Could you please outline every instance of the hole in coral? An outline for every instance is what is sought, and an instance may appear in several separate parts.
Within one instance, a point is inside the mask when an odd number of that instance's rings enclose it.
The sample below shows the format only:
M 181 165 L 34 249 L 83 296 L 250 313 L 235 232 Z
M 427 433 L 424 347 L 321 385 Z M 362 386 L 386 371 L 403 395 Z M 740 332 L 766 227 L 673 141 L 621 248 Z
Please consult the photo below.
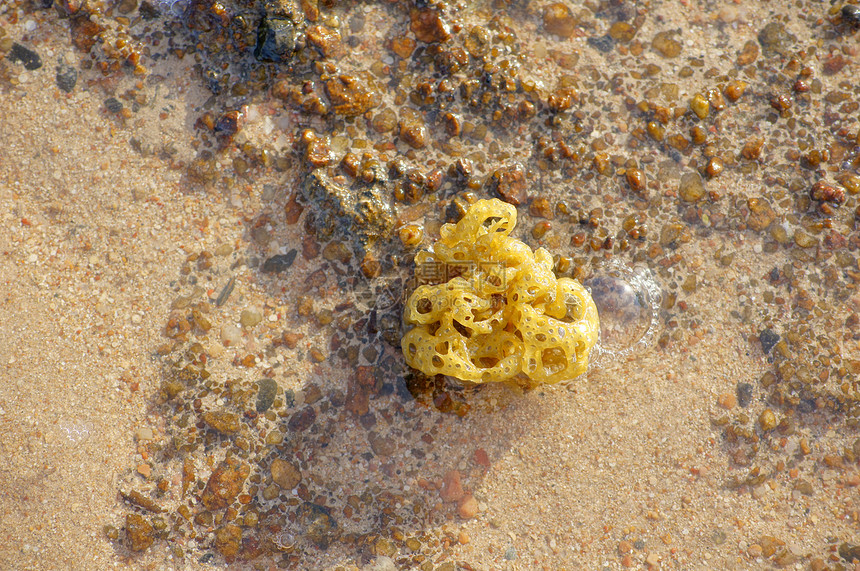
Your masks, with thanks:
M 426 314 L 432 311 L 433 304 L 431 300 L 427 298 L 420 298 L 416 303 L 416 311 L 420 314 Z
M 414 344 L 410 343 L 407 348 L 410 355 L 410 356 L 414 356 L 417 352 L 417 348 Z
M 566 355 L 559 347 L 544 349 L 541 353 L 541 360 L 544 368 L 548 374 L 554 374 L 562 370 L 567 366 L 568 362 Z
M 542 343 L 546 341 L 547 338 L 545 334 L 541 333 L 537 333 L 539 334 L 535 335 L 535 338 L 537 341 Z
M 471 330 L 462 324 L 455 320 L 453 323 L 453 327 L 463 336 L 467 338 L 471 338 L 472 334 Z
M 434 355 L 431 360 L 433 366 L 437 368 L 440 368 L 444 366 L 444 362 L 441 357 L 437 356 L 439 355 Z
M 447 355 L 449 351 L 449 342 L 448 344 L 447 340 L 436 345 L 436 352 L 442 355 Z
M 491 368 L 498 364 L 499 359 L 494 357 L 481 357 L 476 364 L 483 368 Z

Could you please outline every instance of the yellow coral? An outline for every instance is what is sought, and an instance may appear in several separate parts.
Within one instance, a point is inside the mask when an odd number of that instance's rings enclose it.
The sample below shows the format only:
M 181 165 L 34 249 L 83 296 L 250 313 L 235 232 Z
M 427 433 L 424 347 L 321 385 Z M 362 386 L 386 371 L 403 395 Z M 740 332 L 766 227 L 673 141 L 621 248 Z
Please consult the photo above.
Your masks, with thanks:
M 408 364 L 428 375 L 442 374 L 477 383 L 512 380 L 523 376 L 535 383 L 553 383 L 574 378 L 586 370 L 590 350 L 597 341 L 599 328 L 597 310 L 587 290 L 576 280 L 554 277 L 552 256 L 543 248 L 532 251 L 526 244 L 509 236 L 516 224 L 516 209 L 508 203 L 494 199 L 477 201 L 457 224 L 444 224 L 432 252 L 420 252 L 415 259 L 417 273 L 441 276 L 441 269 L 449 280 L 445 283 L 421 285 L 408 297 L 403 317 L 410 328 L 402 338 L 402 350 Z

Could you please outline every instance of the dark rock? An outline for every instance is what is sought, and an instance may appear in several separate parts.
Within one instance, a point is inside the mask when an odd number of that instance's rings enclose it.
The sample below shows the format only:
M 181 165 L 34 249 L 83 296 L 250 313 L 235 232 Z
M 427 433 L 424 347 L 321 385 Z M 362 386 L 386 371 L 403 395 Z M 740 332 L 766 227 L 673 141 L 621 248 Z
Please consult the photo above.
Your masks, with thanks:
M 294 432 L 301 432 L 308 429 L 313 424 L 316 419 L 316 414 L 314 408 L 311 406 L 307 406 L 293 414 L 288 422 L 288 428 Z
M 293 249 L 286 254 L 276 255 L 269 258 L 262 264 L 261 271 L 264 273 L 282 273 L 291 267 L 297 254 L 297 249 Z
M 586 42 L 591 46 L 597 50 L 602 53 L 607 53 L 611 52 L 615 45 L 615 41 L 608 35 L 596 37 L 589 37 Z
M 860 561 L 860 544 L 854 545 L 844 542 L 839 546 L 838 552 L 840 557 L 845 560 L 850 562 L 855 561 Z
M 760 341 L 762 346 L 762 349 L 765 354 L 769 354 L 772 349 L 780 340 L 780 336 L 769 328 L 762 330 L 759 336 Z
M 844 20 L 851 23 L 855 25 L 860 25 L 860 5 L 852 4 L 847 4 L 842 7 L 841 11 L 841 15 Z
M 305 528 L 305 532 L 307 539 L 321 549 L 325 550 L 335 538 L 337 530 L 337 524 L 328 508 L 316 504 L 308 503 L 304 503 L 297 511 L 300 524 Z
M 258 26 L 257 41 L 253 54 L 258 61 L 276 63 L 281 63 L 289 61 L 295 52 L 298 30 L 294 21 L 290 18 L 265 15 Z
M 105 100 L 104 103 L 107 110 L 111 113 L 118 113 L 123 109 L 123 105 L 120 101 L 112 97 Z
M 36 70 L 43 66 L 40 56 L 34 51 L 26 47 L 19 43 L 15 42 L 12 47 L 7 56 L 10 61 L 20 63 L 28 70 Z
M 752 400 L 753 392 L 753 388 L 752 384 L 748 383 L 738 383 L 736 390 L 738 405 L 744 408 L 748 406 Z
M 255 409 L 259 414 L 266 411 L 271 407 L 278 392 L 278 384 L 274 379 L 268 378 L 263 378 L 258 383 L 258 390 Z
M 790 34 L 786 30 L 785 25 L 781 22 L 774 21 L 767 24 L 758 34 L 758 40 L 762 47 L 762 51 L 765 57 L 771 57 L 778 55 L 785 57 L 790 53 L 792 44 L 796 41 L 796 37 Z
M 59 89 L 67 93 L 69 93 L 73 91 L 77 81 L 77 71 L 75 68 L 65 64 L 59 64 L 56 69 L 56 82 Z
M 326 241 L 333 237 L 336 231 L 348 236 L 358 236 L 361 241 L 369 241 L 390 236 L 395 223 L 395 217 L 388 194 L 382 186 L 362 187 L 355 189 L 347 188 L 333 181 L 321 168 L 308 174 L 302 186 L 302 194 L 305 202 L 313 207 L 315 233 L 319 240 Z

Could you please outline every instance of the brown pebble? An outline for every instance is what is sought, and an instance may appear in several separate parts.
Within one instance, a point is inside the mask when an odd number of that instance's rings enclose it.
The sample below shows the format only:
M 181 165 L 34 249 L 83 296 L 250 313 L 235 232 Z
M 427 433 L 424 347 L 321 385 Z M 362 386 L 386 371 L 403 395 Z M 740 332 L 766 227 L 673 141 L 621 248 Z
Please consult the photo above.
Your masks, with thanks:
M 287 490 L 291 490 L 297 486 L 302 480 L 301 473 L 295 465 L 280 458 L 276 458 L 272 460 L 270 469 L 272 480 L 282 489 Z
M 743 94 L 748 84 L 741 80 L 734 80 L 729 82 L 726 86 L 724 90 L 724 94 L 733 102 L 738 100 Z
M 490 189 L 493 192 L 503 200 L 515 206 L 523 204 L 528 200 L 528 196 L 526 188 L 526 174 L 525 169 L 521 163 L 514 163 L 496 170 L 493 174 L 489 183 Z
M 213 471 L 201 496 L 201 501 L 208 510 L 218 510 L 228 507 L 236 498 L 242 489 L 245 480 L 250 472 L 249 466 L 234 459 L 227 459 L 219 464 Z
M 758 43 L 752 40 L 748 40 L 738 55 L 736 62 L 738 66 L 744 66 L 753 63 L 758 57 L 760 52 Z
M 568 6 L 562 2 L 556 2 L 544 8 L 543 19 L 544 28 L 550 33 L 565 38 L 569 38 L 574 35 L 578 21 Z
M 618 551 L 622 554 L 626 554 L 631 553 L 633 549 L 633 545 L 629 541 L 623 540 L 618 543 Z
M 232 523 L 228 523 L 217 529 L 215 533 L 215 546 L 218 552 L 229 562 L 233 560 L 238 554 L 242 545 L 242 529 L 238 526 Z
M 434 9 L 427 8 L 425 9 L 413 9 L 410 13 L 410 17 L 411 21 L 410 28 L 418 40 L 427 43 L 438 43 L 447 41 L 450 37 L 449 26 L 442 19 L 439 12 Z
M 771 409 L 766 409 L 759 415 L 759 425 L 763 431 L 769 431 L 775 429 L 778 423 L 776 416 Z
M 400 121 L 399 138 L 405 142 L 413 148 L 418 149 L 422 148 L 426 145 L 427 131 L 423 118 L 417 113 L 406 108 Z
M 361 115 L 378 105 L 380 90 L 374 87 L 369 75 L 356 76 L 343 74 L 335 76 L 325 82 L 326 92 L 332 104 L 332 110 L 337 114 L 347 116 L 354 116 Z
M 471 493 L 467 493 L 458 501 L 458 513 L 461 518 L 466 519 L 474 518 L 478 512 L 478 502 Z
M 553 219 L 554 215 L 551 204 L 547 198 L 543 197 L 540 197 L 533 200 L 529 206 L 529 211 L 532 216 L 548 219 Z
M 817 181 L 812 187 L 810 191 L 810 197 L 814 200 L 830 202 L 841 204 L 845 202 L 845 192 L 843 189 L 830 185 L 824 181 Z
M 127 541 L 131 550 L 137 552 L 145 550 L 153 544 L 155 536 L 155 532 L 153 527 L 148 520 L 138 514 L 128 514 L 126 517 L 126 535 Z
M 456 470 L 450 470 L 444 475 L 442 486 L 439 492 L 441 499 L 446 502 L 458 501 L 465 496 L 465 492 L 462 486 L 462 481 L 460 472 Z
M 629 168 L 626 172 L 626 179 L 629 186 L 634 192 L 640 192 L 646 188 L 646 178 L 644 173 L 641 169 L 635 168 Z
M 308 27 L 306 33 L 307 43 L 318 50 L 323 57 L 330 57 L 338 55 L 343 51 L 342 48 L 340 34 L 335 30 L 319 25 Z
M 202 414 L 203 421 L 211 428 L 222 434 L 229 435 L 234 434 L 239 431 L 240 425 L 238 416 L 236 414 L 222 411 L 213 411 Z
M 706 174 L 711 178 L 718 176 L 722 173 L 724 169 L 724 165 L 722 160 L 718 157 L 711 157 L 708 162 L 705 169 Z
M 761 155 L 761 151 L 765 140 L 759 136 L 754 136 L 747 140 L 742 149 L 741 153 L 744 158 L 751 160 L 758 160 Z
M 721 407 L 726 409 L 730 409 L 734 408 L 737 404 L 737 399 L 734 393 L 728 392 L 720 394 L 717 400 Z
M 672 32 L 663 31 L 656 34 L 653 39 L 651 44 L 652 48 L 656 51 L 663 57 L 669 59 L 677 57 L 681 53 L 682 47 L 680 43 L 671 37 L 675 34 Z
M 415 40 L 407 36 L 397 36 L 391 40 L 391 44 L 390 47 L 395 54 L 404 59 L 408 59 L 412 54 L 416 46 Z

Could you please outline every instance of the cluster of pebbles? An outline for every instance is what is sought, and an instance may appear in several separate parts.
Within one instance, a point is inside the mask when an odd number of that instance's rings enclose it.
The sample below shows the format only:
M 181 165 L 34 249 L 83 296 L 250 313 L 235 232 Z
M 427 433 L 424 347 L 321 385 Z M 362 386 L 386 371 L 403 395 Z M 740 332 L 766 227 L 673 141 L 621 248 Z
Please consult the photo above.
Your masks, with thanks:
M 337 544 L 359 564 L 376 555 L 423 569 L 454 568 L 438 555 L 461 538 L 422 531 L 445 517 L 473 517 L 477 508 L 469 491 L 449 492 L 462 469 L 424 480 L 406 494 L 385 483 L 407 481 L 431 456 L 436 411 L 466 416 L 480 391 L 406 372 L 398 351 L 401 295 L 410 285 L 412 255 L 478 198 L 494 195 L 519 207 L 526 242 L 556 252 L 557 274 L 585 278 L 598 262 L 611 258 L 652 268 L 664 290 L 659 351 L 681 348 L 707 327 L 697 307 L 703 257 L 711 257 L 727 270 L 752 253 L 752 272 L 735 286 L 740 304 L 731 316 L 748 336 L 749 351 L 761 351 L 773 366 L 760 379 L 744 379 L 715 402 L 712 424 L 722 437 L 733 474 L 726 487 L 752 490 L 791 477 L 798 494 L 815 494 L 811 473 L 855 471 L 860 457 L 860 231 L 860 93 L 857 57 L 860 10 L 853 2 L 761 7 L 754 17 L 742 7 L 704 2 L 700 15 L 681 22 L 671 3 L 592 0 L 585 2 L 429 1 L 368 3 L 332 0 L 228 1 L 44 0 L 28 4 L 29 10 L 53 10 L 68 22 L 74 46 L 89 55 L 79 69 L 57 69 L 58 88 L 73 91 L 78 74 L 131 81 L 134 87 L 105 99 L 105 111 L 125 126 L 157 82 L 150 65 L 163 58 L 192 58 L 196 77 L 212 94 L 194 121 L 196 156 L 170 165 L 187 170 L 189 185 L 225 189 L 258 176 L 278 177 L 284 190 L 264 192 L 265 208 L 249 221 L 245 255 L 228 247 L 191 256 L 182 270 L 158 356 L 164 363 L 164 380 L 154 401 L 165 419 L 165 439 L 141 441 L 148 460 L 129 477 L 121 492 L 133 511 L 107 534 L 136 552 L 161 544 L 176 558 L 270 560 L 295 569 Z M 38 69 L 38 54 L 0 32 L 0 78 L 14 84 L 16 66 Z M 847 542 L 810 559 L 813 569 L 860 560 L 860 546 Z M 357 483 L 349 494 L 327 479 L 327 463 L 350 463 Z M 290 124 L 279 147 L 254 130 L 265 114 Z M 799 559 L 776 543 L 764 555 L 785 566 Z M 477 472 L 489 465 L 485 455 L 465 456 L 459 464 Z M 426 435 L 405 455 L 398 437 L 411 431 Z M 367 447 L 350 441 L 351 423 L 367 434 Z M 707 49 L 690 40 L 699 33 L 709 37 Z M 342 387 L 332 380 L 344 369 L 351 371 Z M 329 450 L 354 451 L 356 456 L 332 457 Z M 294 372 L 297 366 L 311 372 L 312 382 Z M 272 240 L 296 246 L 272 251 Z M 845 516 L 858 518 L 856 503 Z

